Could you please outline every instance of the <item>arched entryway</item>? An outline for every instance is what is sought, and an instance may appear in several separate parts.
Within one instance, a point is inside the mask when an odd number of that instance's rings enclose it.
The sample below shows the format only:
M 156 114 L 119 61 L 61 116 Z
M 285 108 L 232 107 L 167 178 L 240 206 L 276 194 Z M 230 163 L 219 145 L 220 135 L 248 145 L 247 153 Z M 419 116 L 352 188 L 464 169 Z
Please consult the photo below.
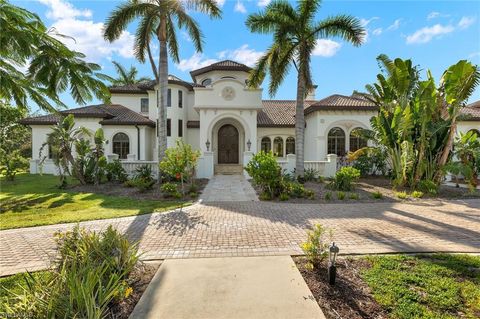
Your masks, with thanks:
M 239 133 L 236 127 L 230 124 L 224 124 L 218 131 L 218 164 L 239 164 Z

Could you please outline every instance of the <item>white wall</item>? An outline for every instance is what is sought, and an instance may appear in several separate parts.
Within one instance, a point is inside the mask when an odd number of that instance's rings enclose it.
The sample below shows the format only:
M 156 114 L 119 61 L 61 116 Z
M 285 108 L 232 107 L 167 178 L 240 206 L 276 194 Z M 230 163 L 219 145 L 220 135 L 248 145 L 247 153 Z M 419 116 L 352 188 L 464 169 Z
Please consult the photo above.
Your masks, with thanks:
M 138 113 L 140 113 L 141 109 L 141 99 L 144 98 L 149 98 L 149 109 L 151 109 L 151 101 L 149 95 L 150 94 L 135 94 L 129 93 L 131 94 L 119 93 L 112 93 L 111 96 L 111 100 L 112 104 L 119 104 L 124 106 Z
M 475 129 L 479 131 L 480 131 L 480 121 L 462 121 L 457 123 L 457 135 L 458 133 L 459 132 L 465 133 L 468 132 L 470 130 Z

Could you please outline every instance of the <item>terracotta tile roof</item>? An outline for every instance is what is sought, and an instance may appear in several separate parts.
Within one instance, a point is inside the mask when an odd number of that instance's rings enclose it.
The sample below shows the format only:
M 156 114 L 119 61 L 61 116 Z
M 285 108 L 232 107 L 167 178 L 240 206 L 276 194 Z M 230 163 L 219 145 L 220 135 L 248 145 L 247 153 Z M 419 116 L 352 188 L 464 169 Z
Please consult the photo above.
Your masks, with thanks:
M 316 111 L 327 110 L 345 110 L 368 111 L 375 111 L 379 109 L 371 102 L 364 98 L 358 95 L 348 96 L 334 94 L 318 101 L 309 107 L 305 109 L 305 114 L 309 114 Z
M 475 102 L 474 102 L 461 109 L 460 114 L 459 120 L 462 121 L 480 121 L 480 100 Z
M 145 125 L 155 127 L 155 122 L 152 121 L 122 105 L 115 104 L 109 105 L 102 104 L 98 105 L 94 105 L 61 111 L 57 114 L 51 114 L 42 116 L 25 118 L 20 121 L 21 124 L 30 125 L 52 125 L 57 123 L 62 115 L 72 114 L 76 117 L 90 117 L 102 119 L 99 123 L 106 125 Z
M 295 112 L 296 100 L 262 100 L 263 109 L 257 113 L 257 127 L 295 127 Z M 317 101 L 310 100 L 312 101 L 305 101 L 304 109 L 308 107 Z
M 202 68 L 196 70 L 192 70 L 190 73 L 193 79 L 195 80 L 195 77 L 201 74 L 211 71 L 218 70 L 235 71 L 239 71 L 250 72 L 251 68 L 243 64 L 230 60 L 224 60 L 212 64 Z
M 132 85 L 116 86 L 111 86 L 109 89 L 111 93 L 124 93 L 145 94 L 149 90 L 153 90 L 156 84 L 156 80 L 151 80 Z M 202 86 L 200 85 L 184 81 L 177 77 L 173 75 L 168 75 L 168 84 L 174 84 L 183 86 L 192 92 L 193 87 Z

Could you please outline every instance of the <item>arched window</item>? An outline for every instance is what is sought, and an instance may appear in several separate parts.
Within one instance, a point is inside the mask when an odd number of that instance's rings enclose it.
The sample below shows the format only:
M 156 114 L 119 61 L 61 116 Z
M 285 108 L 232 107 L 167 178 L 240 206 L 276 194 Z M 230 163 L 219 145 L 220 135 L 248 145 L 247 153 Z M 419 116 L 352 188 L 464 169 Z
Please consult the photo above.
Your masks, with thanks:
M 350 133 L 350 151 L 353 152 L 357 150 L 367 146 L 367 140 L 359 136 L 360 131 L 361 133 L 362 128 L 358 127 L 356 128 L 354 128 Z
M 129 144 L 129 137 L 124 133 L 118 133 L 113 136 L 112 142 L 113 152 L 114 154 L 118 154 L 120 159 L 126 159 L 130 151 Z
M 286 154 L 295 154 L 295 139 L 292 137 L 288 137 L 286 140 Z
M 328 143 L 327 154 L 335 154 L 339 156 L 344 156 L 345 154 L 345 135 L 344 131 L 340 128 L 339 127 L 335 127 L 330 130 L 328 134 Z
M 268 137 L 263 137 L 261 141 L 261 150 L 265 152 L 270 152 L 271 150 L 271 139 Z
M 273 147 L 273 151 L 275 156 L 282 157 L 283 157 L 283 139 L 280 137 L 276 137 L 274 140 Z
M 206 78 L 208 79 L 204 79 L 201 83 L 204 87 L 205 86 L 211 85 L 212 81 L 210 78 Z

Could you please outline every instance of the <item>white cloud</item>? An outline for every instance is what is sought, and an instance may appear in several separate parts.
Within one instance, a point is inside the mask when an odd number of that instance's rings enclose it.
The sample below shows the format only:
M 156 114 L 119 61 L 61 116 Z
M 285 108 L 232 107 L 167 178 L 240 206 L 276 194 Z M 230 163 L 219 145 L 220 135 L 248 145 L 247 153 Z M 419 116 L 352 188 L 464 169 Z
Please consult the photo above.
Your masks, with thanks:
M 257 61 L 264 53 L 264 52 L 254 50 L 248 47 L 248 44 L 245 44 L 240 47 L 236 49 L 232 50 L 225 50 L 217 53 L 218 59 L 230 59 L 249 66 L 254 66 Z
M 372 21 L 377 20 L 380 18 L 378 17 L 373 17 L 369 19 L 362 18 L 360 19 L 360 23 L 365 29 L 364 39 L 363 39 L 365 43 L 368 42 L 369 38 L 369 35 L 370 29 L 367 27 Z
M 81 10 L 74 7 L 71 3 L 60 0 L 38 0 L 43 4 L 49 7 L 49 9 L 46 14 L 48 18 L 53 20 L 64 19 L 79 17 L 92 18 L 92 13 L 89 9 Z
M 412 34 L 407 36 L 406 40 L 407 44 L 426 43 L 432 40 L 432 39 L 441 37 L 441 36 L 452 32 L 456 29 L 453 26 L 449 25 L 444 26 L 440 24 L 437 24 L 431 27 L 425 27 L 416 31 Z
M 243 3 L 239 1 L 237 1 L 237 3 L 235 5 L 234 10 L 235 12 L 246 13 L 247 11 Z
M 462 17 L 458 24 L 458 27 L 461 29 L 465 29 L 472 25 L 475 21 L 475 18 L 471 17 L 467 17 L 465 16 L 463 17 Z
M 314 51 L 313 50 L 312 55 L 317 56 L 327 57 L 331 57 L 335 55 L 341 47 L 341 44 L 337 42 L 327 39 L 318 39 Z
M 377 28 L 373 30 L 372 33 L 372 34 L 377 36 L 382 34 L 383 30 L 382 28 Z
M 214 63 L 218 61 L 215 59 L 204 59 L 203 55 L 199 53 L 196 53 L 193 55 L 188 59 L 182 59 L 178 65 L 176 67 L 182 71 L 187 71 L 201 68 Z
M 400 27 L 402 19 L 400 18 L 401 19 L 396 19 L 393 24 L 390 25 L 387 29 L 388 31 L 392 31 L 396 30 Z
M 89 10 L 81 10 L 74 7 L 70 2 L 63 0 L 39 0 L 48 7 L 47 16 L 54 21 L 51 27 L 58 33 L 68 37 L 63 37 L 57 36 L 58 39 L 67 45 L 70 49 L 81 52 L 86 55 L 86 59 L 90 61 L 97 62 L 104 58 L 111 59 L 113 55 L 118 55 L 122 57 L 129 58 L 133 57 L 133 48 L 134 36 L 127 31 L 123 32 L 118 40 L 112 43 L 105 41 L 103 37 L 103 30 L 104 24 L 101 22 L 94 22 L 92 19 L 92 12 Z
M 219 7 L 223 7 L 223 6 L 225 2 L 225 0 L 215 0 L 215 1 Z
M 430 13 L 427 16 L 427 20 L 429 20 L 437 18 L 441 18 L 450 17 L 450 15 L 448 14 L 443 14 L 439 12 L 434 11 Z
M 270 4 L 271 0 L 259 0 L 257 5 L 260 7 L 264 7 Z

